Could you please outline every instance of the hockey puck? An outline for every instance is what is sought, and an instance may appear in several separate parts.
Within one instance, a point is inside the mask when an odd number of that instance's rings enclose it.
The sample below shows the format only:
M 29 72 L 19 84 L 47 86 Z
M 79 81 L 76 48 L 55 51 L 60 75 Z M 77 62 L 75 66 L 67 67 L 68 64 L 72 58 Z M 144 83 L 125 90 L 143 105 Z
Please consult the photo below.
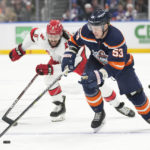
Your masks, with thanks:
M 10 144 L 12 142 L 9 140 L 5 140 L 4 139 L 3 144 Z
M 150 88 L 150 85 L 148 85 L 148 88 Z

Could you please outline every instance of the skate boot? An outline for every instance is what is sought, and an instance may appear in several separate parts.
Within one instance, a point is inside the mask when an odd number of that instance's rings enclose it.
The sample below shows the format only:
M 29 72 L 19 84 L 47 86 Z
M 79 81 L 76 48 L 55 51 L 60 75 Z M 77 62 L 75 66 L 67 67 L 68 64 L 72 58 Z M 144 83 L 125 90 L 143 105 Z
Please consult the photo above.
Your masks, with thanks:
M 53 122 L 61 121 L 65 120 L 65 111 L 66 113 L 65 102 L 66 96 L 63 96 L 63 102 L 55 101 L 56 102 L 52 102 L 56 105 L 54 109 L 50 114 L 51 120 Z
M 135 112 L 131 109 L 127 107 L 124 106 L 124 102 L 121 102 L 118 107 L 115 107 L 116 110 L 122 114 L 129 117 L 134 117 L 135 116 Z
M 102 112 L 95 113 L 94 119 L 92 121 L 91 126 L 94 130 L 94 133 L 98 132 L 102 127 L 104 125 L 105 121 L 104 122 L 105 118 L 106 115 L 104 110 L 100 111 Z
M 150 118 L 144 120 L 146 121 L 146 122 L 150 124 Z

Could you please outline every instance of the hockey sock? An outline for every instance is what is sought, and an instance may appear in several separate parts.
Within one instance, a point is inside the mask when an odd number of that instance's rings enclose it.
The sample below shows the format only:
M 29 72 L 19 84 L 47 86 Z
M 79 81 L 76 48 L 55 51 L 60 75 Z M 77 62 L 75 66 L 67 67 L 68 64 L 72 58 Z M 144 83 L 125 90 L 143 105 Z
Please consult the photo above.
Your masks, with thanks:
M 114 107 L 118 107 L 120 103 L 120 102 L 117 97 L 116 94 L 116 93 L 109 85 L 108 87 L 106 83 L 104 83 L 103 86 L 100 87 L 101 92 L 103 97 L 106 102 L 110 102 L 108 103 Z
M 59 86 L 55 88 L 48 91 L 51 96 L 53 100 L 53 102 L 56 101 L 63 102 L 62 93 L 61 87 Z
M 149 100 L 145 94 L 143 90 L 140 91 L 137 91 L 137 93 L 133 95 L 129 94 L 127 96 L 130 101 L 134 104 L 137 111 L 147 122 L 149 118 L 149 124 L 150 122 L 150 104 Z
M 51 96 L 57 95 L 58 94 L 62 92 L 61 87 L 59 86 L 55 88 L 48 91 Z
M 90 106 L 93 110 L 95 112 L 101 112 L 103 109 L 103 99 L 101 95 L 101 91 L 99 89 L 96 93 L 92 94 L 88 95 L 90 94 L 85 94 L 86 96 L 87 101 Z

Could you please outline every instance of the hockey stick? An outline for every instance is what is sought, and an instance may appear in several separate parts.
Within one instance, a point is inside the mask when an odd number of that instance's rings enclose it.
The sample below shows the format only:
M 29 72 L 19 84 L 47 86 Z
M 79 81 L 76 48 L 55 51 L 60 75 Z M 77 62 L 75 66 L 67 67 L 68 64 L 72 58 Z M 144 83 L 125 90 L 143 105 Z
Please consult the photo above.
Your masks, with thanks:
M 14 124 L 30 109 L 37 101 L 39 101 L 42 96 L 55 84 L 59 79 L 60 81 L 60 79 L 63 75 L 67 75 L 68 73 L 68 67 L 65 71 L 64 69 L 64 72 L 62 72 L 49 86 L 35 99 L 22 113 L 11 123 L 13 124 L 11 124 L 2 131 L 2 133 L 0 133 L 0 139 Z
M 11 124 L 15 121 L 13 120 L 8 117 L 7 118 L 8 113 L 12 110 L 17 103 L 24 94 L 34 81 L 37 77 L 39 75 L 37 74 L 36 74 L 24 89 L 20 94 L 9 108 L 4 115 L 3 114 L 2 120 L 9 124 Z M 18 124 L 17 123 L 15 124 L 14 125 L 14 126 Z

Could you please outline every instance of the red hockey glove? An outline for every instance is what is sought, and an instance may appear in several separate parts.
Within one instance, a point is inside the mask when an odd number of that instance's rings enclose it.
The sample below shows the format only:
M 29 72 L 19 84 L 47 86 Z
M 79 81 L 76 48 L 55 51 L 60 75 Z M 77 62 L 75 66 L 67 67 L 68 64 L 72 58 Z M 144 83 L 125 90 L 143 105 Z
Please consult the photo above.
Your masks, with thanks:
M 53 69 L 52 65 L 47 64 L 49 65 L 45 64 L 39 64 L 41 65 L 37 65 L 36 70 L 36 72 L 40 75 L 49 75 L 47 74 L 52 75 L 53 75 Z
M 19 44 L 17 48 L 12 49 L 10 53 L 9 52 L 9 56 L 12 61 L 16 61 L 17 60 L 25 54 L 25 52 L 22 48 L 22 46 L 21 48 L 22 44 Z

